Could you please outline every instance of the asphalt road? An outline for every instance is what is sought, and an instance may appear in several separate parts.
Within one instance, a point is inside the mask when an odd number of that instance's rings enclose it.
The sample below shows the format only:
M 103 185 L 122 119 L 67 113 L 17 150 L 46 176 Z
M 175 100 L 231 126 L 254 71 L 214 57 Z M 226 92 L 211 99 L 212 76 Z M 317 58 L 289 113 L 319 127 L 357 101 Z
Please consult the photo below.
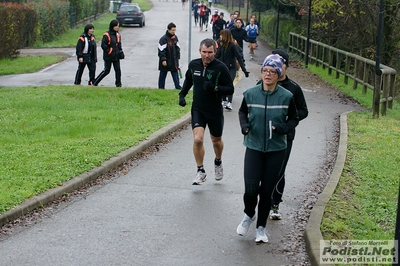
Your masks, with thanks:
M 307 71 L 294 68 L 289 68 L 289 76 L 294 77 L 302 85 L 309 109 L 309 117 L 299 124 L 288 167 L 285 192 L 281 206 L 284 218 L 280 221 L 268 221 L 269 243 L 256 246 L 254 224 L 247 236 L 241 237 L 236 234 L 236 228 L 243 216 L 243 168 L 244 148 L 239 126 L 237 111 L 244 89 L 254 85 L 259 78 L 260 64 L 271 49 L 260 42 L 253 62 L 248 59 L 248 49 L 245 44 L 245 53 L 247 68 L 251 73 L 249 78 L 242 77 L 236 85 L 232 111 L 225 111 L 225 125 L 223 138 L 225 145 L 223 157 L 224 179 L 219 182 L 214 180 L 212 146 L 207 132 L 205 146 L 206 152 L 205 163 L 208 179 L 202 186 L 192 186 L 191 182 L 195 175 L 196 167 L 192 151 L 192 133 L 190 129 L 184 129 L 159 151 L 139 160 L 107 184 L 93 189 L 85 196 L 63 204 L 46 217 L 38 219 L 32 224 L 0 237 L 0 265 L 205 265 L 305 265 L 309 263 L 302 243 L 293 240 L 293 236 L 300 235 L 295 214 L 304 207 L 305 191 L 318 181 L 328 155 L 328 150 L 334 138 L 337 118 L 341 113 L 354 109 L 353 105 L 342 102 L 335 91 L 327 89 L 324 84 Z M 177 24 L 177 34 L 180 40 L 182 52 L 181 64 L 184 71 L 188 61 L 188 27 L 188 10 L 182 10 L 181 2 L 166 2 L 154 1 L 154 8 L 146 13 L 146 27 L 129 27 L 122 29 L 122 40 L 126 58 L 122 63 L 122 82 L 124 87 L 142 87 L 157 88 L 158 71 L 157 44 L 169 21 Z M 72 84 L 77 66 L 75 56 L 37 73 L 0 77 L 0 86 L 13 86 L 63 84 Z M 211 31 L 201 32 L 192 25 L 191 58 L 197 58 L 200 40 L 212 37 Z M 99 85 L 114 86 L 113 70 Z M 173 88 L 172 78 L 168 74 L 166 88 Z M 86 84 L 88 74 L 85 69 L 82 84 Z M 102 69 L 102 60 L 98 64 L 98 74 Z M 73 49 L 64 52 L 73 54 Z

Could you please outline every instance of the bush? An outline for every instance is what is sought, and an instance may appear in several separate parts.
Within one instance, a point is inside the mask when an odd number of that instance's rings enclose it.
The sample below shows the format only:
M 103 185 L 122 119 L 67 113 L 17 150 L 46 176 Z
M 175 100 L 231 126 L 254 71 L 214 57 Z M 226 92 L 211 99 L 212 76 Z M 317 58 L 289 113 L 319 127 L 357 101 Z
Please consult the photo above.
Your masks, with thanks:
M 2 18 L 2 22 L 0 26 L 0 36 L 2 36 L 2 44 L 0 47 L 0 58 L 10 58 L 16 55 L 18 50 L 26 46 L 33 45 L 35 38 L 35 33 L 34 29 L 37 22 L 37 16 L 35 11 L 32 7 L 14 3 L 0 3 L 0 17 Z

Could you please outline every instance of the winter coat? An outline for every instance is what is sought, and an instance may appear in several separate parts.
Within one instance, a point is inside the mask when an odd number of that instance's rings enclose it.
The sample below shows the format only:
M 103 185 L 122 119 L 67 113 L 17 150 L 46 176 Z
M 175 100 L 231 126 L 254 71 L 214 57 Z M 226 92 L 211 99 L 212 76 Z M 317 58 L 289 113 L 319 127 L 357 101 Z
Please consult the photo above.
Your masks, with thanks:
M 117 32 L 113 30 L 109 30 L 103 34 L 103 38 L 101 44 L 101 45 L 103 52 L 103 59 L 106 61 L 118 61 L 120 58 L 120 51 L 122 51 L 121 35 Z
M 163 71 L 176 71 L 179 69 L 180 51 L 180 47 L 178 38 L 176 35 L 172 35 L 167 31 L 166 30 L 166 34 L 161 37 L 159 41 L 158 49 L 159 65 L 158 70 Z M 167 62 L 167 66 L 163 66 L 162 64 L 163 60 Z
M 77 59 L 79 62 L 79 58 L 83 58 L 84 54 L 89 54 L 91 59 L 95 62 L 97 62 L 97 48 L 96 41 L 94 35 L 89 36 L 85 33 L 82 33 L 79 38 L 76 47 L 76 51 Z M 87 53 L 84 53 L 86 44 L 87 45 L 88 45 Z

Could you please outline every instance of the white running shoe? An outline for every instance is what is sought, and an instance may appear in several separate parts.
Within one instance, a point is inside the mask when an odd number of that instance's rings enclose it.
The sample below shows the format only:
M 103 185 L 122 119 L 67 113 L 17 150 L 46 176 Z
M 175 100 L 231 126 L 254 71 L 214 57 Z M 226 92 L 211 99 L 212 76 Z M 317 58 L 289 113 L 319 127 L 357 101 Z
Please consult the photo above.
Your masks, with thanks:
M 221 103 L 223 108 L 226 108 L 227 102 L 228 101 L 222 101 L 222 103 Z
M 196 175 L 196 177 L 192 184 L 193 185 L 200 185 L 200 184 L 205 182 L 207 178 L 205 177 L 207 176 L 205 172 L 199 171 L 198 171 Z
M 233 103 L 229 102 L 227 103 L 225 108 L 229 110 L 230 110 L 234 109 L 232 108 L 232 104 Z
M 214 165 L 215 167 L 215 178 L 217 181 L 221 181 L 223 178 L 223 170 L 222 161 L 220 165 Z
M 265 227 L 259 226 L 258 228 L 257 226 L 256 233 L 256 237 L 255 241 L 258 243 L 266 243 L 268 242 L 268 238 L 265 231 Z
M 269 218 L 272 220 L 280 220 L 282 219 L 282 215 L 279 210 L 279 205 L 273 205 L 271 208 L 271 210 Z
M 252 222 L 254 222 L 256 217 L 255 215 L 251 218 L 246 214 L 245 214 L 243 219 L 240 223 L 237 228 L 237 233 L 242 236 L 247 234 L 249 230 L 249 228 Z

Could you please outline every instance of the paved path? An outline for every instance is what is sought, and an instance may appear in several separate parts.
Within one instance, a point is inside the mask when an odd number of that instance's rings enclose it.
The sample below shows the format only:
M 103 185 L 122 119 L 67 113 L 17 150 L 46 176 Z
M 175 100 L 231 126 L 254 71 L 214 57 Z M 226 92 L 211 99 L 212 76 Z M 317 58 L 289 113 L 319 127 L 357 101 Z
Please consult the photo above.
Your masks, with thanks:
M 287 248 L 298 244 L 295 236 L 300 235 L 294 213 L 303 208 L 304 193 L 318 178 L 327 156 L 327 151 L 334 136 L 335 122 L 339 114 L 355 108 L 351 105 L 340 103 L 336 93 L 321 85 L 314 76 L 305 70 L 290 68 L 289 74 L 303 86 L 310 112 L 309 117 L 299 125 L 287 171 L 287 185 L 281 206 L 284 218 L 280 221 L 268 221 L 270 244 L 255 245 L 255 227 L 244 238 L 236 235 L 236 227 L 243 217 L 243 166 L 244 148 L 238 122 L 237 109 L 241 101 L 243 90 L 254 85 L 259 77 L 260 62 L 272 50 L 261 43 L 254 60 L 249 62 L 247 46 L 245 50 L 247 68 L 251 73 L 249 78 L 242 78 L 236 86 L 232 112 L 226 111 L 224 135 L 225 147 L 223 157 L 225 176 L 221 182 L 216 182 L 213 177 L 213 156 L 212 147 L 207 132 L 205 146 L 206 150 L 205 167 L 209 177 L 206 183 L 200 186 L 191 186 L 196 167 L 192 153 L 192 134 L 190 129 L 185 129 L 157 152 L 135 162 L 127 172 L 122 172 L 108 184 L 91 189 L 86 197 L 62 204 L 46 218 L 40 219 L 34 225 L 19 229 L 9 235 L 0 237 L 0 265 L 202 265 L 294 265 L 307 264 L 307 259 L 299 263 L 298 258 L 307 256 L 302 248 Z M 170 21 L 175 21 L 183 52 L 182 67 L 188 64 L 188 10 L 182 10 L 180 2 L 154 2 L 154 8 L 146 13 L 146 27 L 124 28 L 122 34 L 126 58 L 122 64 L 122 82 L 124 87 L 157 87 L 157 42 Z M 73 56 L 66 61 L 38 73 L 0 77 L 0 86 L 44 85 L 51 84 L 72 84 L 77 65 Z M 211 36 L 211 32 L 200 32 L 192 26 L 192 59 L 198 57 L 198 45 L 201 39 Z M 100 85 L 114 86 L 114 80 L 112 71 Z M 171 77 L 167 76 L 167 87 L 173 88 Z M 101 71 L 101 61 L 97 67 Z M 293 255 L 293 251 L 303 253 Z

